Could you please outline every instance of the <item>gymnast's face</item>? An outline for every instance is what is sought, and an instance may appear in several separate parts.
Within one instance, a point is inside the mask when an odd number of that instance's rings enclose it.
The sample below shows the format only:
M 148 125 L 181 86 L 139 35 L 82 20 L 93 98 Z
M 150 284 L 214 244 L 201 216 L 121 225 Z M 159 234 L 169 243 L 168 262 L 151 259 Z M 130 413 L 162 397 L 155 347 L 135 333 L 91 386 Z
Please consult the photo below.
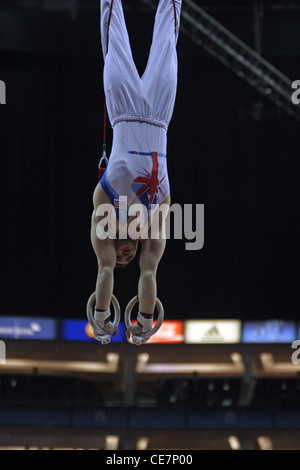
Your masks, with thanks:
M 128 239 L 124 240 L 117 239 L 115 242 L 116 254 L 117 259 L 116 266 L 117 268 L 121 268 L 126 266 L 130 263 L 129 262 L 133 260 L 137 252 L 138 240 L 132 240 Z

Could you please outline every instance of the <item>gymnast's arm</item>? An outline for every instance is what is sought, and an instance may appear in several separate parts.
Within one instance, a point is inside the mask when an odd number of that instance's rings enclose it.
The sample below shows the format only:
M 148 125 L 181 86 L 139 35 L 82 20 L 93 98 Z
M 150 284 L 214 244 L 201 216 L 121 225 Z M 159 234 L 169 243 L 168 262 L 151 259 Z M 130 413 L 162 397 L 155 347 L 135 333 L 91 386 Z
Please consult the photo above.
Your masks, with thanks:
M 96 288 L 96 309 L 106 310 L 110 308 L 110 304 L 113 291 L 114 279 L 114 270 L 116 262 L 116 258 L 115 241 L 109 238 L 102 240 L 97 236 L 96 229 L 98 219 L 93 213 L 93 218 L 91 236 L 92 243 L 98 262 L 98 274 Z
M 166 241 L 164 237 L 162 237 L 162 233 L 160 230 L 158 239 L 143 239 L 140 254 L 140 275 L 138 287 L 139 301 L 139 311 L 148 314 L 154 314 L 157 294 L 157 286 L 156 277 L 158 265 L 163 255 L 166 245 Z

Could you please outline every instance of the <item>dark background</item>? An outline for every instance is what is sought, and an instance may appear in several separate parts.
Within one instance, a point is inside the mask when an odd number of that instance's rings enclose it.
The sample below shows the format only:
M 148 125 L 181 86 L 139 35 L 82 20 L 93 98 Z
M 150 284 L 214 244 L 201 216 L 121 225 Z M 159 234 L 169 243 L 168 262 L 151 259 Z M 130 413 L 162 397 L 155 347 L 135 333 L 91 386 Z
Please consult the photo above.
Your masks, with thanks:
M 201 251 L 185 251 L 185 241 L 170 240 L 158 271 L 158 295 L 164 304 L 166 319 L 204 318 L 231 318 L 252 319 L 299 318 L 298 274 L 299 160 L 299 123 L 267 101 L 253 89 L 182 34 L 178 42 L 179 74 L 177 102 L 168 135 L 168 164 L 173 204 L 205 204 L 205 245 Z M 12 315 L 84 318 L 86 301 L 94 289 L 97 271 L 96 259 L 90 244 L 90 223 L 92 208 L 92 196 L 98 177 L 97 167 L 102 148 L 103 117 L 102 58 L 99 27 L 99 9 L 80 11 L 75 21 L 68 11 L 46 11 L 36 6 L 21 5 L 15 1 L 2 1 L 0 8 L 0 79 L 7 83 L 7 104 L 0 107 L 1 155 L 1 270 L 0 315 Z M 265 12 L 263 35 L 263 55 L 293 81 L 300 80 L 300 9 Z M 139 71 L 143 71 L 148 57 L 155 14 L 136 7 L 139 2 L 124 0 L 123 4 L 134 56 Z M 197 2 L 214 8 L 209 12 L 253 48 L 254 42 L 252 10 L 227 11 L 222 8 L 227 5 L 251 5 L 251 1 L 237 2 Z M 123 309 L 136 292 L 139 272 L 137 258 L 127 269 L 115 271 L 115 292 Z M 110 145 L 112 132 L 109 125 L 108 140 Z

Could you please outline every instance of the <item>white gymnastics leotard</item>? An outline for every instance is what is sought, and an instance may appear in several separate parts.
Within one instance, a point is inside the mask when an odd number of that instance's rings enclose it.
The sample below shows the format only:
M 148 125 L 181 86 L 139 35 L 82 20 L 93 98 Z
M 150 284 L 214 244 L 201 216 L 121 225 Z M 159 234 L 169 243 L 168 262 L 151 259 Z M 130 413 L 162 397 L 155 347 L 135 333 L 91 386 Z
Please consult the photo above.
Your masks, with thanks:
M 176 47 L 179 31 L 181 0 L 160 0 L 156 14 L 152 43 L 149 58 L 144 74 L 140 77 L 134 62 L 125 21 L 121 0 L 101 0 L 101 34 L 104 59 L 104 87 L 109 118 L 113 129 L 113 143 L 108 165 L 100 183 L 119 216 L 120 202 L 126 195 L 127 209 L 134 204 L 143 204 L 149 212 L 152 204 L 161 204 L 170 193 L 170 188 L 167 167 L 167 131 L 173 113 L 176 97 L 178 68 Z

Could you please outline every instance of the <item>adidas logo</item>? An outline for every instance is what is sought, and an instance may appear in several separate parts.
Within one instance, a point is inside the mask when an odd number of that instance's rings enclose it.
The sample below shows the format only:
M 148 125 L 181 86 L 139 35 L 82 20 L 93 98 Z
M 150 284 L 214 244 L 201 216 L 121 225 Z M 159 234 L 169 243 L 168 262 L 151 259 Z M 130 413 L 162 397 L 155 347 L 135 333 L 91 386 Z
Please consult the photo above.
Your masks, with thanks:
M 223 342 L 225 339 L 221 334 L 217 326 L 215 325 L 214 325 L 202 335 L 202 340 L 214 342 L 214 341 L 218 341 Z

